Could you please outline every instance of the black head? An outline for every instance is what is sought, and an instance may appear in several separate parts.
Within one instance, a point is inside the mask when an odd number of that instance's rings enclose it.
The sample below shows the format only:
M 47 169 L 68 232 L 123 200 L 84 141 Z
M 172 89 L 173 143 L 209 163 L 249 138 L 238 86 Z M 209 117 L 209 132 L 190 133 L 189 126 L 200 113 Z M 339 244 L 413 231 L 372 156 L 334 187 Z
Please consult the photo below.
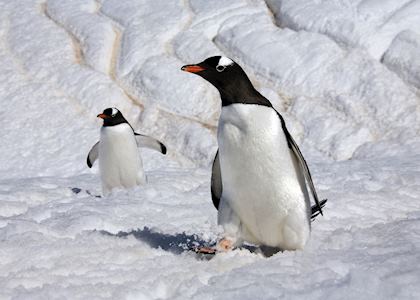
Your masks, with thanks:
M 198 75 L 209 82 L 218 89 L 222 99 L 222 105 L 224 106 L 235 103 L 258 104 L 267 106 L 271 106 L 270 102 L 266 99 L 257 91 L 256 91 L 248 77 L 241 67 L 231 59 L 223 56 L 214 56 L 208 58 L 201 63 L 183 66 L 181 70 Z
M 128 123 L 127 121 L 122 114 L 117 108 L 108 108 L 103 111 L 103 113 L 97 115 L 97 117 L 102 118 L 104 121 L 103 125 L 104 127 L 108 126 L 112 126 L 124 123 Z

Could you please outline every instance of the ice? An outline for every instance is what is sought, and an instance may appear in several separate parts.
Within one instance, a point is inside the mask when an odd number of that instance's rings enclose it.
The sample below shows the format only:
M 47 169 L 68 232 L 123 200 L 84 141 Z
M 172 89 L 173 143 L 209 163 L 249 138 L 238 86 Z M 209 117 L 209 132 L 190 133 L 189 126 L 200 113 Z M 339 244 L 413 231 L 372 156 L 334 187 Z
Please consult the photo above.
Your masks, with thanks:
M 420 297 L 420 241 L 420 167 L 419 110 L 420 66 L 418 56 L 420 48 L 420 1 L 365 0 L 351 1 L 331 0 L 315 1 L 291 0 L 186 1 L 108 0 L 42 1 L 0 1 L 0 247 L 0 299 L 303 299 L 415 299 Z M 329 199 L 323 214 L 312 223 L 312 236 L 304 251 L 278 253 L 270 257 L 245 249 L 218 254 L 209 260 L 185 249 L 214 242 L 221 233 L 210 195 L 210 167 L 217 148 L 216 133 L 220 104 L 218 91 L 200 78 L 181 71 L 181 65 L 199 62 L 214 54 L 230 57 L 244 68 L 259 91 L 269 99 L 282 115 L 308 161 L 320 197 Z M 158 138 L 168 147 L 167 156 L 141 148 L 148 184 L 128 191 L 117 191 L 107 198 L 99 197 L 101 191 L 97 165 L 90 169 L 86 166 L 86 154 L 99 137 L 100 120 L 95 117 L 107 107 L 118 107 L 138 132 Z

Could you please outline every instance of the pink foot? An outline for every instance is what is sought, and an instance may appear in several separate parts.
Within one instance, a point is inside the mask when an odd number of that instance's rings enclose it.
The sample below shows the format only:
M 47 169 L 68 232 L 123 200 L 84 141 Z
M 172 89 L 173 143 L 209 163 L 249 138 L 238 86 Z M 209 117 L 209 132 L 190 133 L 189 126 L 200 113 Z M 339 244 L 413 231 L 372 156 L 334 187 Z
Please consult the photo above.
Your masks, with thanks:
M 230 250 L 232 250 L 233 246 L 233 242 L 232 241 L 225 238 L 223 238 L 218 242 L 217 249 L 221 249 L 219 250 L 226 252 Z
M 195 251 L 195 252 L 203 254 L 214 254 L 218 251 L 214 248 L 210 247 L 199 247 L 194 249 Z

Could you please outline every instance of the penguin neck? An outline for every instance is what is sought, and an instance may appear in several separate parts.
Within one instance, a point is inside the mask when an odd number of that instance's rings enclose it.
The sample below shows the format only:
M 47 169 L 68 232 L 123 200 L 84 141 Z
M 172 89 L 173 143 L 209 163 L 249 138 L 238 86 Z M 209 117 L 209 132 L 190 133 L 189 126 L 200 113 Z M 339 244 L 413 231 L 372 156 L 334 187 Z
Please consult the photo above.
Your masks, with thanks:
M 265 106 L 272 107 L 271 103 L 254 88 L 252 84 L 249 80 L 242 80 L 233 84 L 224 85 L 223 87 L 218 88 L 222 102 L 222 107 L 228 106 L 232 104 L 240 103 L 245 104 L 253 104 Z
M 127 123 L 128 124 L 124 117 L 117 117 L 119 118 L 114 118 L 104 119 L 103 127 L 110 127 L 118 125 Z M 130 127 L 132 126 L 130 125 L 129 125 Z

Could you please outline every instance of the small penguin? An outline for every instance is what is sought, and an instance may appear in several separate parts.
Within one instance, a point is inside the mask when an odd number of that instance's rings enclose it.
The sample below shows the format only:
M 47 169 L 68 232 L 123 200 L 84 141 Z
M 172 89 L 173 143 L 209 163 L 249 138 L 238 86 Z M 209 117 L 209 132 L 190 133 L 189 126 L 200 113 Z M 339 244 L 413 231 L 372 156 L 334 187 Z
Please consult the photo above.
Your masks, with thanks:
M 218 224 L 224 228 L 224 235 L 218 242 L 215 248 L 202 247 L 198 252 L 213 253 L 217 250 L 228 251 L 245 241 L 257 245 L 289 250 L 303 249 L 309 237 L 311 218 L 321 213 L 326 200 L 319 202 L 309 169 L 296 143 L 287 129 L 284 119 L 273 107 L 271 103 L 254 88 L 251 82 L 241 67 L 231 59 L 221 56 L 213 56 L 200 63 L 182 66 L 181 70 L 199 75 L 217 88 L 220 94 L 222 107 L 218 125 L 217 137 L 219 148 L 213 163 L 211 183 L 213 205 L 218 209 Z M 310 188 L 315 204 L 311 209 L 307 185 Z
M 90 169 L 95 161 L 99 158 L 99 167 L 103 194 L 106 195 L 110 193 L 113 188 L 130 188 L 139 185 L 144 184 L 146 180 L 143 169 L 142 160 L 139 153 L 138 147 L 144 147 L 159 151 L 163 154 L 166 154 L 166 148 L 164 144 L 153 138 L 136 133 L 121 113 L 117 108 L 108 108 L 96 117 L 103 118 L 103 125 L 100 132 L 100 141 L 95 144 L 91 149 L 87 158 L 87 164 Z

